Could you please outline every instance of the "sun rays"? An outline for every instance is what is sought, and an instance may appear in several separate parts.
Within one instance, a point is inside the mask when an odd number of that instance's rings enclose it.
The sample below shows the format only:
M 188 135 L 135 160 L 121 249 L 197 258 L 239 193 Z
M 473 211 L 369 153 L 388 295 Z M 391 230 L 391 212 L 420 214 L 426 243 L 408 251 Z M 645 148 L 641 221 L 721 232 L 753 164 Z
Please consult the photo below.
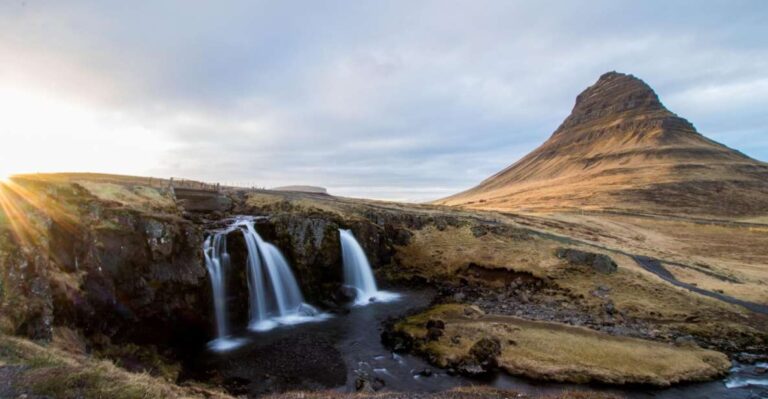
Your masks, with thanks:
M 25 178 L 5 178 L 0 181 L 0 228 L 8 227 L 15 238 L 24 248 L 34 248 L 39 249 L 43 247 L 42 237 L 45 237 L 49 223 L 54 223 L 66 231 L 72 233 L 76 231 L 77 221 L 73 212 L 63 207 L 59 198 L 53 199 L 41 188 L 31 188 L 26 185 L 46 184 L 42 178 L 36 181 Z

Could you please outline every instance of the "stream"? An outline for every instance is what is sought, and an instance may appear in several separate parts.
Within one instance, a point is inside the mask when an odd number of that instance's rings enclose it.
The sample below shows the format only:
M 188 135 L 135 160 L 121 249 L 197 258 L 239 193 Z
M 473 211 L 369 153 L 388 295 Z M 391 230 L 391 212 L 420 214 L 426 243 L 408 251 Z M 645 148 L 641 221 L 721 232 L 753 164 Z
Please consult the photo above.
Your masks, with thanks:
M 392 317 L 402 317 L 409 313 L 429 306 L 436 293 L 429 290 L 395 289 L 402 297 L 397 301 L 352 307 L 347 314 L 336 314 L 325 320 L 298 325 L 278 327 L 270 331 L 258 333 L 239 331 L 237 337 L 246 340 L 246 344 L 235 350 L 223 353 L 212 352 L 203 347 L 185 365 L 185 377 L 220 384 L 234 394 L 256 397 L 268 393 L 290 390 L 335 390 L 341 392 L 354 392 L 359 377 L 365 377 L 375 388 L 405 392 L 434 392 L 461 386 L 481 384 L 535 395 L 556 393 L 564 390 L 577 391 L 584 390 L 614 393 L 631 399 L 654 398 L 676 399 L 727 398 L 743 399 L 768 398 L 768 375 L 759 373 L 761 365 L 735 365 L 727 379 L 713 382 L 680 385 L 665 389 L 652 389 L 640 387 L 620 388 L 604 386 L 582 385 L 539 382 L 500 373 L 480 379 L 448 374 L 446 370 L 437 369 L 418 356 L 393 353 L 382 344 L 380 338 L 383 322 Z

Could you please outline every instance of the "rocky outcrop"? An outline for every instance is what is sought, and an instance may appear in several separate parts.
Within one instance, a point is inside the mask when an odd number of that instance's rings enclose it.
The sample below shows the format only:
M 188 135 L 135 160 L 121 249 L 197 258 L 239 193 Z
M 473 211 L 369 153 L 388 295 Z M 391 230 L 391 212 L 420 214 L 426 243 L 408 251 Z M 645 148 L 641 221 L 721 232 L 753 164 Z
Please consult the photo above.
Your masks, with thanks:
M 602 254 L 597 254 L 578 250 L 569 248 L 560 248 L 556 251 L 556 255 L 558 258 L 565 259 L 570 265 L 585 265 L 590 267 L 599 273 L 608 274 L 616 272 L 618 266 L 609 256 Z

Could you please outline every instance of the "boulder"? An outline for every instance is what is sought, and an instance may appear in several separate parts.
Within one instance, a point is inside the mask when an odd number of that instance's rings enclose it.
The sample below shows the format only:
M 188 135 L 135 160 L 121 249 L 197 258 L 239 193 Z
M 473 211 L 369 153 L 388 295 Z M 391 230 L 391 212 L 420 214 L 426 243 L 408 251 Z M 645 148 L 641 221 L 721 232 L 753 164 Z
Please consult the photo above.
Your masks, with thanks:
M 557 257 L 565 260 L 572 265 L 581 265 L 588 266 L 599 273 L 608 274 L 614 273 L 617 269 L 617 264 L 608 256 L 603 254 L 599 254 L 568 248 L 559 248 L 556 252 Z

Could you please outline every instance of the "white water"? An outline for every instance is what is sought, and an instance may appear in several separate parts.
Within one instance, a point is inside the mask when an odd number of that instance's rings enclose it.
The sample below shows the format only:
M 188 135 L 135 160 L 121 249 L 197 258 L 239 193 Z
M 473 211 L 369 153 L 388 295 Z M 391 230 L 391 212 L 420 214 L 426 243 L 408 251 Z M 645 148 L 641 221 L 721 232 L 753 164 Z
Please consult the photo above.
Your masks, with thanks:
M 296 280 L 286 260 L 277 247 L 264 241 L 255 230 L 253 218 L 242 218 L 235 221 L 230 227 L 207 238 L 204 245 L 205 260 L 211 280 L 217 333 L 217 338 L 209 344 L 210 348 L 220 351 L 232 349 L 240 345 L 242 341 L 230 337 L 227 319 L 225 276 L 226 270 L 231 267 L 226 242 L 227 234 L 239 230 L 245 239 L 248 255 L 247 261 L 249 298 L 249 329 L 256 331 L 265 331 L 281 325 L 288 325 L 327 319 L 328 315 L 319 313 L 315 308 L 305 302 Z
M 295 278 L 286 260 L 277 247 L 264 241 L 255 230 L 252 219 L 240 219 L 236 223 L 243 233 L 248 251 L 248 269 L 250 297 L 250 316 L 249 329 L 256 331 L 265 331 L 280 325 L 296 324 L 309 321 L 316 321 L 326 319 L 327 315 L 321 314 L 313 307 L 305 302 Z
M 210 276 L 212 287 L 216 325 L 216 332 L 217 338 L 208 344 L 213 350 L 224 351 L 229 350 L 241 345 L 243 340 L 232 338 L 229 334 L 227 316 L 225 277 L 225 272 L 230 267 L 229 256 L 226 250 L 226 233 L 218 233 L 207 238 L 204 243 L 204 253 L 206 266 Z
M 397 299 L 400 295 L 385 291 L 379 291 L 368 260 L 364 251 L 350 230 L 339 229 L 342 252 L 345 285 L 354 288 L 357 292 L 354 304 L 358 306 L 362 306 L 374 302 L 385 302 Z
M 725 381 L 725 386 L 728 388 L 761 387 L 768 387 L 768 375 L 762 375 L 755 373 L 755 368 L 768 368 L 768 363 L 758 363 L 753 366 L 745 365 L 740 365 L 731 369 L 731 375 Z

